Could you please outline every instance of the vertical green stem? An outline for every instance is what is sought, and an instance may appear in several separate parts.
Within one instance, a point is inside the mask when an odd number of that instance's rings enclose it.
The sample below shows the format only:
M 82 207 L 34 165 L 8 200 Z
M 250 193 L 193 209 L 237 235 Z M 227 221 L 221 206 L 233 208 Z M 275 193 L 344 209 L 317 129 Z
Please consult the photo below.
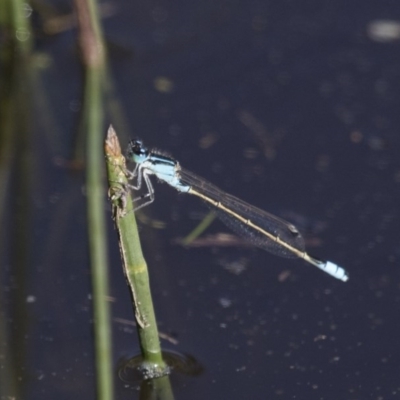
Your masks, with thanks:
M 151 295 L 147 265 L 142 253 L 134 212 L 132 212 L 133 206 L 129 192 L 123 190 L 127 183 L 125 172 L 125 160 L 121 153 L 120 146 L 116 135 L 112 127 L 110 127 L 105 146 L 108 176 L 110 188 L 110 195 L 114 209 L 114 216 L 119 238 L 121 254 L 125 273 L 133 299 L 140 343 L 144 363 L 143 367 L 151 370 L 153 376 L 166 374 L 167 368 L 162 358 L 159 338 Z
M 24 392 L 20 382 L 25 380 L 25 369 L 21 367 L 26 363 L 27 306 L 24 297 L 26 286 L 29 254 L 28 250 L 31 211 L 30 206 L 29 188 L 32 178 L 32 163 L 30 142 L 31 138 L 31 116 L 29 112 L 31 108 L 31 88 L 33 77 L 33 68 L 31 63 L 32 43 L 30 22 L 24 12 L 25 2 L 21 0 L 3 0 L 0 5 L 0 24 L 7 40 L 1 41 L 0 58 L 2 66 L 0 78 L 0 185 L 2 189 L 0 195 L 0 226 L 2 227 L 0 252 L 3 257 L 3 251 L 11 249 L 12 273 L 19 291 L 12 290 L 8 295 L 9 305 L 4 302 L 7 283 L 3 281 L 5 271 L 0 271 L 0 335 L 0 356 L 2 357 L 0 371 L 0 398 L 14 398 L 23 397 Z M 7 197 L 10 197 L 9 186 L 13 165 L 16 166 L 15 187 L 19 201 L 10 203 L 11 207 L 7 207 Z M 8 311 L 14 310 L 14 322 L 18 325 L 18 330 L 12 330 L 7 324 L 9 318 Z M 13 227 L 11 236 L 8 228 Z
M 111 345 L 110 310 L 108 300 L 108 281 L 106 227 L 104 212 L 104 199 L 103 172 L 104 168 L 102 152 L 103 100 L 103 85 L 102 80 L 104 68 L 104 47 L 98 19 L 98 13 L 95 1 L 89 0 L 76 0 L 75 5 L 77 13 L 79 29 L 79 38 L 85 70 L 85 85 L 83 107 L 83 127 L 87 135 L 86 148 L 87 178 L 87 210 L 91 267 L 92 271 L 93 301 L 95 323 L 94 327 L 97 379 L 97 398 L 103 400 L 111 400 L 113 396 L 112 353 Z
M 95 334 L 96 365 L 97 371 L 97 390 L 99 399 L 112 399 L 113 395 L 112 378 L 112 361 L 110 315 L 110 309 L 108 301 L 108 278 L 106 228 L 104 212 L 104 187 L 102 183 L 103 160 L 101 149 L 102 136 L 99 134 L 102 130 L 101 99 L 101 72 L 94 70 L 87 70 L 85 93 L 89 98 L 87 102 L 88 109 L 87 116 L 88 127 L 87 146 L 87 212 L 89 232 L 89 239 L 92 275 L 94 316 L 95 324 L 94 330 Z

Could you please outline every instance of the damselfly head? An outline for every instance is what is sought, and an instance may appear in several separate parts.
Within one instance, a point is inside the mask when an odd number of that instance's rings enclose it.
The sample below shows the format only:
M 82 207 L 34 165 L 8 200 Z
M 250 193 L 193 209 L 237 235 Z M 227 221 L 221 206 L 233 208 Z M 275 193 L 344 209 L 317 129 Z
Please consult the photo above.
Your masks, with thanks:
M 139 139 L 134 139 L 129 142 L 126 154 L 128 159 L 128 160 L 133 161 L 136 163 L 140 163 L 146 160 L 149 156 L 149 150 L 144 146 L 142 141 Z

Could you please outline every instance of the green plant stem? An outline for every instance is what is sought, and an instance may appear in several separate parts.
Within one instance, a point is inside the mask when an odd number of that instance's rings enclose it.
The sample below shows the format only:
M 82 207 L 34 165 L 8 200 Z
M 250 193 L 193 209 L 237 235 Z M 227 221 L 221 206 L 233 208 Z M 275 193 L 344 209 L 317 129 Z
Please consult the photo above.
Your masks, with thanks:
M 215 220 L 216 216 L 215 212 L 211 211 L 210 211 L 196 227 L 182 240 L 182 245 L 187 246 L 201 235 L 211 224 L 214 220 Z
M 0 254 L 4 256 L 3 251 L 11 249 L 11 273 L 18 286 L 18 291 L 7 293 L 8 305 L 3 294 L 9 283 L 2 281 L 5 277 L 4 271 L 0 271 L 0 303 L 2 307 L 0 311 L 0 352 L 2 359 L 0 371 L 0 398 L 17 398 L 23 396 L 24 390 L 20 383 L 26 379 L 25 371 L 19 367 L 26 364 L 27 307 L 24 299 L 26 291 L 28 264 L 29 233 L 31 229 L 31 203 L 29 195 L 33 171 L 31 147 L 30 143 L 32 138 L 31 131 L 31 88 L 34 75 L 31 61 L 32 47 L 30 20 L 26 18 L 24 10 L 25 4 L 22 0 L 3 0 L 0 6 L 0 24 L 6 38 L 1 44 L 0 57 L 2 66 L 0 80 L 0 185 L 2 189 L 0 195 L 0 223 L 3 230 L 1 237 Z M 19 329 L 12 334 L 7 325 L 10 310 L 14 311 L 14 321 Z M 13 167 L 16 167 L 14 193 L 10 197 L 10 179 Z M 18 202 L 9 202 L 10 198 L 19 198 Z
M 111 400 L 113 396 L 112 356 L 111 339 L 110 309 L 108 301 L 108 277 L 106 227 L 104 211 L 104 196 L 103 175 L 104 167 L 102 153 L 103 99 L 103 89 L 102 80 L 104 68 L 104 45 L 99 24 L 96 3 L 91 0 L 82 1 L 76 0 L 75 5 L 77 14 L 79 31 L 79 39 L 85 71 L 85 82 L 83 106 L 83 131 L 87 133 L 85 162 L 87 167 L 87 209 L 90 256 L 92 275 L 94 322 L 94 333 L 95 339 L 97 398 L 101 400 Z
M 164 375 L 168 369 L 163 361 L 151 294 L 147 265 L 142 253 L 133 207 L 130 194 L 125 189 L 127 182 L 125 171 L 125 160 L 121 153 L 119 142 L 114 130 L 111 126 L 107 136 L 105 147 L 109 185 L 110 185 L 110 196 L 113 203 L 114 218 L 119 238 L 120 247 L 124 270 L 132 295 L 135 311 L 135 315 L 144 365 L 143 366 L 157 375 Z
M 106 227 L 104 212 L 104 187 L 102 183 L 103 159 L 101 155 L 101 137 L 98 133 L 102 131 L 101 94 L 101 75 L 100 71 L 88 70 L 85 91 L 88 97 L 87 102 L 90 106 L 87 114 L 88 122 L 87 151 L 87 209 L 92 276 L 94 317 L 95 323 L 94 329 L 96 354 L 97 386 L 98 399 L 108 400 L 113 398 L 112 360 L 110 310 L 108 299 L 108 277 Z
M 21 54 L 27 56 L 31 54 L 32 46 L 32 34 L 30 24 L 30 20 L 31 19 L 27 18 L 25 9 L 27 6 L 27 2 L 23 0 L 9 0 L 8 4 L 10 8 L 12 24 L 13 36 L 16 43 L 16 50 Z

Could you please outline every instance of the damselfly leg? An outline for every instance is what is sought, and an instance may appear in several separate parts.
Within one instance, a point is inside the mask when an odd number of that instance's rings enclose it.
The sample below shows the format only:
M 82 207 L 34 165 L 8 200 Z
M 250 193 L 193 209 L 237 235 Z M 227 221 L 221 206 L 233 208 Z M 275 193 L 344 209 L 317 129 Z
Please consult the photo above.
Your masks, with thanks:
M 147 193 L 133 199 L 134 203 L 145 200 L 143 203 L 138 205 L 134 207 L 133 211 L 136 211 L 150 204 L 154 201 L 154 189 L 150 179 L 148 171 L 138 164 L 133 171 L 127 171 L 126 173 L 129 180 L 132 180 L 136 178 L 136 184 L 132 184 L 128 183 L 127 185 L 127 189 L 136 191 L 141 189 L 143 181 L 144 181 L 147 191 Z

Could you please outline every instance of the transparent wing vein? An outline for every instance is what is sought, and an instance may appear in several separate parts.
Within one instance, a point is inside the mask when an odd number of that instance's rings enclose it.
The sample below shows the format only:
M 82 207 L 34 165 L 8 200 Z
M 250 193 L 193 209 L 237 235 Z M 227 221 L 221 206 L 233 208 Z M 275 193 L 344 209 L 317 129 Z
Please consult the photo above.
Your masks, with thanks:
M 183 184 L 190 186 L 198 192 L 229 209 L 234 213 L 239 215 L 246 220 L 251 222 L 272 235 L 296 249 L 303 252 L 305 248 L 304 241 L 301 235 L 295 226 L 269 213 L 251 205 L 231 195 L 224 192 L 212 184 L 189 171 L 182 169 L 179 172 L 180 179 Z M 277 255 L 285 257 L 294 258 L 298 256 L 283 246 L 254 228 L 250 225 L 236 218 L 231 214 L 207 202 L 210 207 L 214 209 L 221 221 L 236 233 L 254 245 Z

